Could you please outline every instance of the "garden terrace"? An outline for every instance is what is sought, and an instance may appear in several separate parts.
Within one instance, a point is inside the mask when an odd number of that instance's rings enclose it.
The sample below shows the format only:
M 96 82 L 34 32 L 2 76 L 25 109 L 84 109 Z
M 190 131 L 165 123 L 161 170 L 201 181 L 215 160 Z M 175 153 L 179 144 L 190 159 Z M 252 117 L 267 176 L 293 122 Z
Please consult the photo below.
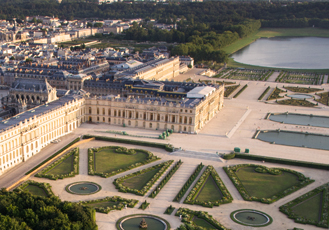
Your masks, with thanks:
M 229 167 L 224 167 L 225 171 L 245 201 L 259 201 L 263 203 L 272 203 L 306 186 L 315 181 L 306 177 L 301 173 L 289 169 L 279 168 L 268 168 L 264 166 L 259 165 L 247 164 L 242 164 Z
M 203 173 L 198 181 L 187 197 L 184 203 L 201 205 L 205 207 L 209 207 L 218 206 L 221 204 L 230 203 L 233 199 L 231 195 L 218 175 L 213 166 L 209 165 Z
M 271 74 L 272 76 L 273 71 L 267 70 L 246 69 L 237 69 L 232 71 L 226 76 L 223 78 L 238 80 L 260 81 L 266 81 Z
M 321 91 L 323 91 L 323 89 L 314 88 L 308 87 L 309 88 L 301 87 L 292 87 L 284 86 L 282 87 L 293 92 L 304 93 L 311 93 Z
M 122 198 L 118 196 L 113 196 L 115 197 L 107 197 L 103 199 L 94 200 L 86 201 L 79 202 L 83 205 L 88 206 L 94 208 L 98 212 L 104 213 L 108 213 L 113 210 L 122 210 L 127 204 L 127 207 L 132 208 L 134 208 L 138 202 L 138 200 L 128 199 Z
M 140 149 L 128 149 L 124 147 L 116 146 L 107 146 L 103 147 L 88 149 L 88 167 L 89 175 L 98 175 L 106 178 L 123 172 L 149 163 L 160 159 L 148 151 Z
M 241 85 L 234 85 L 232 86 L 226 86 L 225 89 L 224 93 L 224 97 L 228 97 Z
M 328 222 L 328 215 L 329 187 L 329 183 L 328 183 L 314 189 L 311 191 L 281 206 L 280 206 L 279 210 L 288 216 L 288 218 L 293 219 L 297 223 L 307 224 L 314 225 L 320 227 L 327 228 L 329 227 Z
M 281 98 L 285 97 L 284 96 L 280 96 L 280 93 L 286 92 L 276 87 L 272 93 L 271 93 L 267 99 L 267 101 L 270 100 Z
M 173 160 L 170 160 L 152 167 L 144 169 L 134 173 L 115 179 L 113 183 L 120 192 L 124 192 L 125 193 L 127 192 L 142 196 L 146 194 L 146 193 L 159 178 L 169 167 L 173 162 Z
M 326 92 L 324 93 L 315 94 L 321 97 L 319 98 L 321 99 L 316 99 L 317 102 L 319 102 L 324 105 L 329 106 L 329 92 Z
M 41 183 L 30 180 L 29 180 L 20 185 L 17 189 L 17 190 L 24 191 L 31 193 L 33 195 L 44 197 L 49 197 L 54 195 L 51 189 L 51 188 L 50 184 L 46 183 Z
M 74 176 L 79 174 L 79 148 L 74 148 L 76 149 L 71 150 L 68 154 L 62 157 L 50 165 L 46 167 L 46 168 L 36 175 L 36 177 L 42 177 L 54 180 L 67 178 L 68 177 L 74 177 Z
M 276 101 L 277 104 L 286 105 L 300 106 L 309 107 L 314 107 L 318 105 L 316 104 L 315 104 L 306 100 L 290 99 L 284 99 L 286 100 L 282 100 Z
M 315 73 L 308 73 L 288 72 L 281 72 L 279 76 L 278 76 L 276 80 L 277 82 L 288 83 L 302 84 L 313 85 L 323 84 L 324 75 L 319 75 Z

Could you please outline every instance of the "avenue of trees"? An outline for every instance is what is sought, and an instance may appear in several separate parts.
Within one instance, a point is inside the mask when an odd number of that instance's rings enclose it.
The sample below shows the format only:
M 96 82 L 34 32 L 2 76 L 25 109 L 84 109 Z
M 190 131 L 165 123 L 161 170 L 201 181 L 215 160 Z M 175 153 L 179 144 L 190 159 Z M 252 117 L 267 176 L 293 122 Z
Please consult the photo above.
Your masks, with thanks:
M 35 229 L 44 230 L 48 229 L 65 230 L 97 230 L 97 226 L 95 220 L 95 211 L 91 208 L 74 203 L 68 202 L 63 202 L 58 198 L 54 196 L 47 198 L 32 195 L 27 192 L 8 192 L 3 189 L 0 192 L 0 230 L 16 229 L 29 230 Z

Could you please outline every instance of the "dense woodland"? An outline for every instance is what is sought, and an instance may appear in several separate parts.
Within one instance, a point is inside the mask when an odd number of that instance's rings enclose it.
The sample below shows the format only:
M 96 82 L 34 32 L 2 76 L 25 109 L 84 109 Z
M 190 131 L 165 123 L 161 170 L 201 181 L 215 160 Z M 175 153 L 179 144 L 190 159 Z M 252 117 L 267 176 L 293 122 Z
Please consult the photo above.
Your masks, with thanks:
M 65 230 L 97 230 L 97 226 L 95 220 L 95 211 L 91 208 L 82 206 L 78 204 L 69 202 L 63 202 L 58 198 L 54 196 L 47 198 L 32 195 L 26 192 L 8 192 L 3 189 L 0 192 L 0 230 L 16 229 L 29 230 L 35 229 L 44 230 L 48 229 Z
M 106 4 L 100 5 L 92 3 L 64 0 L 60 5 L 54 0 L 0 0 L 0 19 L 10 19 L 15 18 L 24 19 L 25 16 L 38 15 L 45 15 L 58 17 L 61 19 L 80 19 L 84 18 L 97 19 L 117 19 L 142 18 L 146 21 L 141 25 L 136 24 L 125 32 L 124 36 L 122 36 L 116 38 L 141 41 L 165 41 L 170 43 L 176 42 L 181 44 L 174 47 L 171 54 L 190 55 L 194 57 L 196 61 L 203 60 L 213 60 L 219 62 L 225 62 L 227 59 L 227 54 L 220 50 L 223 46 L 230 44 L 240 38 L 245 37 L 262 27 L 272 27 L 293 28 L 312 27 L 329 28 L 329 2 L 320 2 L 288 3 L 276 2 L 272 3 L 264 2 L 232 2 L 212 1 L 201 3 L 189 3 L 185 2 L 160 4 L 150 3 L 135 3 L 129 4 L 124 2 L 120 3 Z M 152 24 L 147 22 L 151 19 L 156 19 L 159 23 L 172 24 L 176 24 L 177 28 L 169 31 L 154 28 Z

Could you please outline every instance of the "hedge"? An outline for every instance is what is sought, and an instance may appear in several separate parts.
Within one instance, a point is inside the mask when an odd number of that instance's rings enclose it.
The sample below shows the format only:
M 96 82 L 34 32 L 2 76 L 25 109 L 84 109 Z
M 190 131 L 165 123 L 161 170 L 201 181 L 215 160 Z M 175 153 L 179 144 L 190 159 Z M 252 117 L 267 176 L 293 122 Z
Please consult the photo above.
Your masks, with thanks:
M 189 204 L 195 204 L 203 206 L 212 208 L 214 206 L 218 206 L 221 204 L 232 203 L 233 199 L 223 182 L 215 170 L 213 166 L 209 165 L 203 173 L 194 187 L 191 191 L 190 193 L 185 200 L 184 203 Z M 209 177 L 210 176 L 214 177 L 215 182 L 223 195 L 222 199 L 217 201 L 213 202 L 200 201 L 196 200 L 198 195 L 202 189 L 206 182 Z
M 264 166 L 260 165 L 248 164 L 239 164 L 241 165 L 237 165 L 228 167 L 223 167 L 224 170 L 228 176 L 243 198 L 244 200 L 251 201 L 257 201 L 268 204 L 272 203 L 298 190 L 314 182 L 314 181 L 309 178 L 304 176 L 303 174 L 293 170 L 282 168 L 268 168 Z M 281 171 L 290 173 L 294 174 L 298 177 L 299 183 L 285 190 L 274 195 L 270 198 L 257 197 L 249 195 L 248 191 L 245 188 L 240 180 L 235 173 L 238 169 L 242 168 L 244 167 L 253 167 L 255 168 L 257 172 L 267 172 L 274 175 L 277 175 L 281 173 Z
M 139 209 L 145 210 L 149 205 L 150 203 L 149 204 L 146 200 L 140 205 Z
M 27 175 L 29 174 L 44 164 L 48 161 L 52 159 L 65 150 L 71 146 L 79 141 L 80 141 L 80 137 L 77 138 L 71 142 L 55 153 L 49 157 L 33 168 L 26 173 L 24 174 Z
M 262 161 L 287 165 L 299 166 L 304 167 L 318 169 L 329 170 L 329 166 L 328 164 L 314 163 L 310 162 L 293 160 L 287 159 L 278 158 L 263 156 L 253 155 L 249 154 L 235 153 L 235 158 L 247 159 L 251 160 Z
M 180 202 L 181 198 L 183 197 L 189 188 L 195 180 L 200 173 L 204 166 L 201 162 L 196 168 L 194 172 L 191 175 L 179 192 L 176 196 L 173 201 Z
M 47 167 L 37 174 L 34 176 L 39 177 L 47 178 L 53 180 L 62 179 L 70 177 L 74 177 L 74 176 L 79 174 L 79 148 L 75 148 L 72 150 L 66 155 L 62 157 Z M 50 170 L 54 168 L 60 164 L 69 157 L 71 156 L 72 154 L 74 158 L 72 168 L 73 168 L 70 173 L 61 175 L 47 174 Z
M 179 168 L 182 164 L 183 163 L 180 159 L 169 172 L 165 177 L 154 190 L 149 196 L 149 197 L 153 198 L 157 196 L 157 195 L 165 185 L 171 178 L 174 174 Z
M 139 145 L 143 146 L 154 147 L 164 149 L 169 152 L 173 152 L 174 151 L 174 147 L 172 145 L 168 144 L 157 143 L 151 142 L 141 141 L 137 140 L 125 139 L 109 137 L 99 136 L 89 135 L 85 135 L 84 134 L 83 139 L 95 138 L 95 140 L 98 140 L 112 142 L 123 143 L 135 145 Z
M 244 87 L 240 89 L 233 97 L 233 98 L 237 98 L 248 86 L 247 84 L 243 86 Z
M 227 160 L 235 158 L 236 154 L 235 152 L 231 152 L 231 153 L 223 155 L 223 159 Z
M 323 185 L 318 187 L 307 193 L 279 207 L 280 211 L 288 216 L 288 218 L 293 219 L 297 223 L 314 225 L 319 227 L 328 228 L 329 226 L 328 221 L 329 221 L 328 217 L 328 213 L 329 191 L 329 183 L 327 183 Z M 292 210 L 293 207 L 303 202 L 320 193 L 323 192 L 322 204 L 321 211 L 320 220 L 318 221 L 310 220 L 299 216 L 295 214 Z
M 268 86 L 260 96 L 258 99 L 258 100 L 262 100 L 263 98 L 270 89 L 270 86 Z
M 101 207 L 94 207 L 94 209 L 98 212 L 102 213 L 106 213 L 106 214 L 113 210 L 121 210 L 126 207 L 124 206 L 126 205 L 130 208 L 134 208 L 138 202 L 138 200 L 130 199 L 126 199 L 119 196 L 114 196 L 112 197 L 108 197 L 101 199 L 94 200 L 84 201 L 79 202 L 79 204 L 85 205 L 90 204 L 106 202 L 121 202 L 117 205 L 115 205 L 111 207 L 105 207 L 107 208 Z
M 91 175 L 97 175 L 106 178 L 110 177 L 115 175 L 132 169 L 141 166 L 155 161 L 160 159 L 152 153 L 146 150 L 140 149 L 128 149 L 124 147 L 116 146 L 103 146 L 105 147 L 93 148 L 89 148 L 88 151 L 88 174 Z M 99 151 L 105 149 L 115 149 L 115 152 L 122 153 L 130 155 L 136 153 L 136 151 L 142 152 L 146 154 L 147 154 L 147 158 L 144 161 L 132 164 L 132 165 L 113 171 L 109 173 L 97 172 L 95 170 L 95 154 L 98 150 Z
M 202 211 L 195 211 L 185 208 L 179 208 L 176 213 L 175 216 L 180 216 L 182 217 L 181 221 L 183 222 L 186 227 L 187 228 L 178 228 L 178 230 L 181 229 L 185 229 L 194 230 L 206 229 L 196 225 L 195 224 L 193 221 L 193 217 L 195 216 L 199 218 L 203 219 L 215 227 L 220 230 L 230 230 L 219 223 L 219 222 L 206 212 Z
M 175 209 L 176 208 L 171 206 L 173 205 L 170 205 L 166 210 L 164 213 L 165 214 L 171 215 L 172 213 Z
M 114 180 L 113 183 L 120 192 L 128 193 L 132 193 L 137 195 L 144 196 L 147 192 L 159 178 L 168 168 L 173 162 L 173 160 L 170 160 L 165 162 L 146 169 L 141 170 L 137 172 L 123 176 Z M 125 180 L 149 171 L 156 169 L 157 168 L 161 168 L 159 172 L 154 175 L 141 190 L 134 189 L 127 187 L 122 184 Z
M 51 185 L 48 183 L 41 183 L 31 180 L 29 180 L 23 183 L 18 187 L 15 189 L 14 190 L 14 191 L 18 191 L 25 192 L 24 189 L 29 185 L 34 185 L 44 190 L 46 193 L 48 197 L 54 196 L 54 194 L 52 190 L 51 189 Z

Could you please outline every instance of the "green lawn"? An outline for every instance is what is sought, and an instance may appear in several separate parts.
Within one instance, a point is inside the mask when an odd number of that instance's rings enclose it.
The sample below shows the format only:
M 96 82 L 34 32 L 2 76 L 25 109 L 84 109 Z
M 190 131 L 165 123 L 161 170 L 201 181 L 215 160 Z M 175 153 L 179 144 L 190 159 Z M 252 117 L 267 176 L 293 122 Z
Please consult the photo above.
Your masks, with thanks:
M 146 185 L 148 181 L 152 179 L 154 175 L 160 171 L 161 167 L 154 169 L 144 173 L 130 178 L 125 180 L 122 184 L 127 187 L 134 189 L 140 190 Z
M 47 172 L 46 174 L 61 175 L 70 173 L 73 169 L 73 166 L 74 154 L 71 154 L 70 156 L 65 159 L 65 160 L 55 167 Z
M 322 207 L 322 197 L 323 193 L 322 192 L 312 197 L 304 202 L 293 207 L 292 206 L 292 211 L 296 214 L 301 217 L 308 218 L 306 219 L 312 220 L 319 221 L 320 213 L 320 211 Z
M 198 226 L 203 227 L 207 229 L 216 229 L 215 227 L 205 220 L 201 218 L 195 217 L 193 219 L 194 224 Z
M 199 193 L 196 198 L 199 201 L 209 202 L 214 202 L 223 198 L 223 196 L 214 179 L 211 174 L 209 176 L 204 186 Z
M 279 175 L 272 175 L 268 173 L 261 173 L 255 172 L 255 167 L 244 167 L 239 169 L 236 173 L 236 175 L 239 179 L 243 185 L 250 196 L 254 196 L 260 198 L 269 198 L 299 183 L 298 176 L 288 172 L 283 172 Z
M 28 186 L 24 188 L 24 190 L 29 192 L 34 195 L 42 196 L 43 197 L 47 197 L 47 193 L 44 191 L 45 190 L 35 185 L 26 185 Z
M 325 105 L 329 105 L 329 92 L 327 92 L 318 94 L 320 97 L 320 99 L 316 99 L 316 101 L 321 103 Z
M 96 203 L 84 204 L 87 206 L 89 206 L 95 208 L 99 208 L 104 207 L 102 208 L 113 207 L 115 205 L 117 205 L 121 202 L 105 201 L 104 202 L 100 202 Z
M 136 151 L 136 154 L 132 155 L 121 153 L 115 153 L 115 149 L 104 149 L 100 151 L 95 153 L 95 170 L 96 172 L 105 173 L 109 173 L 129 166 L 136 163 L 140 162 L 145 161 L 148 157 L 146 153 Z

